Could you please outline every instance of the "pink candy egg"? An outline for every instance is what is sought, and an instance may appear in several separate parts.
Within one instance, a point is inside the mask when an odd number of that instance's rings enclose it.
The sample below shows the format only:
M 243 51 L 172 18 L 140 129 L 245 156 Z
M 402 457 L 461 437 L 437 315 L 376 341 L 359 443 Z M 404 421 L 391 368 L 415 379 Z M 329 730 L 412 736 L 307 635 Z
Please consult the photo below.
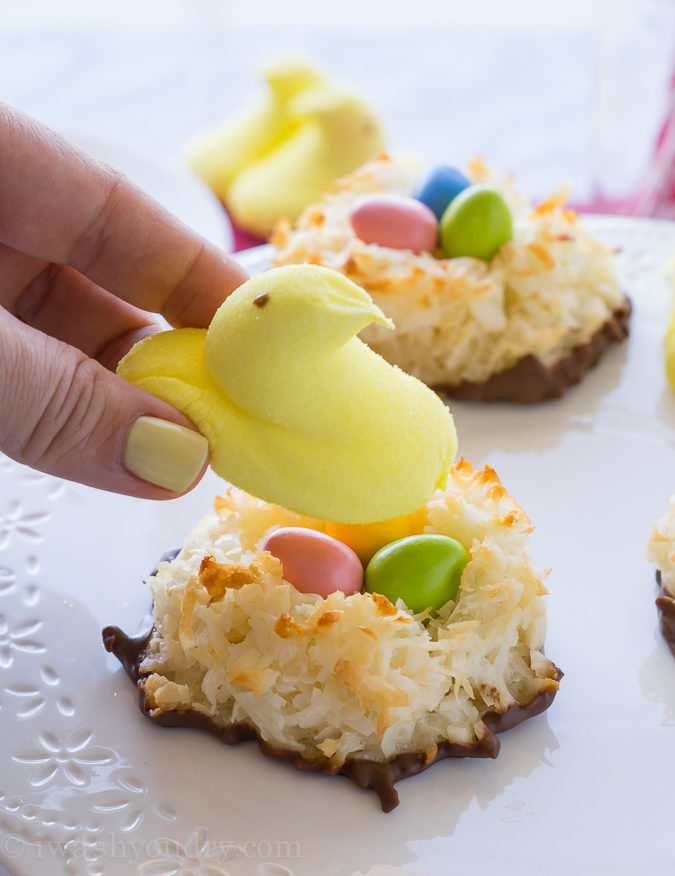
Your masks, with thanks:
M 314 593 L 325 597 L 334 592 L 339 590 L 349 595 L 360 591 L 364 574 L 362 564 L 353 550 L 341 542 L 321 532 L 301 527 L 284 527 L 273 532 L 265 540 L 262 548 L 279 559 L 283 567 L 283 577 L 303 593 Z
M 438 231 L 438 220 L 431 209 L 416 199 L 392 195 L 372 195 L 359 200 L 350 215 L 351 225 L 356 235 L 365 242 L 398 249 L 407 249 L 417 253 L 433 251 L 437 245 Z

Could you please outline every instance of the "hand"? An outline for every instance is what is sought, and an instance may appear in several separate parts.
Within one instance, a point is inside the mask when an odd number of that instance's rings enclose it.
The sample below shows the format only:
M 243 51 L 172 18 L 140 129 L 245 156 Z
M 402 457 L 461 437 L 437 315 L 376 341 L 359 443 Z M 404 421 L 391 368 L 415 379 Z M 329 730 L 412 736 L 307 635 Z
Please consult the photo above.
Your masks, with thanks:
M 48 129 L 10 107 L 0 104 L 0 450 L 18 461 L 51 474 L 116 492 L 147 498 L 170 498 L 190 488 L 204 472 L 208 449 L 205 440 L 178 410 L 120 379 L 111 371 L 135 341 L 160 329 L 152 313 L 160 313 L 174 326 L 205 327 L 224 298 L 248 277 L 239 265 L 179 222 L 115 170 L 91 158 Z

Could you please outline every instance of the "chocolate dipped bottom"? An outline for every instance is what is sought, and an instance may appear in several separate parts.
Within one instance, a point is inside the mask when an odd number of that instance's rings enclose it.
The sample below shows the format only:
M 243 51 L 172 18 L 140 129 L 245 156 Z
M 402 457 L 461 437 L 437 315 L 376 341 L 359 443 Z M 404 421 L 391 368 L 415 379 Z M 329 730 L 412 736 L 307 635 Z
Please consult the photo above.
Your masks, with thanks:
M 249 740 L 257 740 L 260 751 L 266 756 L 285 760 L 298 770 L 309 770 L 330 775 L 345 775 L 362 789 L 372 789 L 378 795 L 383 812 L 390 812 L 399 805 L 399 797 L 394 785 L 403 779 L 422 772 L 434 764 L 449 757 L 497 758 L 501 745 L 497 735 L 546 710 L 554 699 L 556 691 L 550 690 L 538 694 L 529 704 L 510 706 L 506 711 L 490 713 L 482 717 L 488 731 L 478 743 L 471 745 L 443 742 L 424 752 L 402 753 L 384 762 L 355 758 L 337 766 L 324 757 L 306 759 L 297 751 L 276 746 L 264 741 L 255 727 L 244 723 L 222 725 L 197 710 L 151 710 L 143 688 L 143 674 L 140 669 L 153 629 L 146 636 L 129 637 L 117 626 L 108 626 L 101 632 L 105 649 L 117 657 L 130 679 L 137 684 L 139 692 L 139 705 L 144 714 L 156 725 L 168 727 L 192 727 L 210 732 L 229 745 L 236 744 Z M 557 669 L 556 680 L 562 678 L 563 673 Z M 672 617 L 675 624 L 675 606 Z
M 512 367 L 481 382 L 464 381 L 454 385 L 439 385 L 434 388 L 455 399 L 488 402 L 501 400 L 529 404 L 562 397 L 569 387 L 580 382 L 585 373 L 596 365 L 611 343 L 624 341 L 629 333 L 629 324 L 632 307 L 629 298 L 625 297 L 623 303 L 603 325 L 586 342 L 575 347 L 570 354 L 547 368 L 535 355 L 528 355 L 522 358 Z
M 232 487 L 214 501 L 214 512 L 201 519 L 187 537 L 185 549 L 145 580 L 152 594 L 155 622 L 150 634 L 133 639 L 112 625 L 102 632 L 106 650 L 115 654 L 138 689 L 141 709 L 156 725 L 201 727 L 230 745 L 253 738 L 265 755 L 289 761 L 296 769 L 345 775 L 360 787 L 375 790 L 385 812 L 399 804 L 395 784 L 447 757 L 497 757 L 500 747 L 499 734 L 546 709 L 552 703 L 562 674 L 543 652 L 546 602 L 545 575 L 526 549 L 531 522 L 490 468 L 476 470 L 463 459 L 450 468 L 445 488 L 435 492 L 410 525 L 436 536 L 459 537 L 472 546 L 457 600 L 449 596 L 434 616 L 424 616 L 378 592 L 307 592 L 284 577 L 283 560 L 263 548 L 272 527 L 296 527 L 307 520 Z M 397 534 L 388 530 L 377 537 L 390 544 Z M 420 565 L 420 586 L 427 581 Z
M 656 604 L 659 616 L 660 626 L 661 632 L 674 657 L 675 655 L 675 600 L 663 587 L 661 579 L 661 573 L 659 569 L 656 572 L 656 579 L 660 594 L 656 599 Z

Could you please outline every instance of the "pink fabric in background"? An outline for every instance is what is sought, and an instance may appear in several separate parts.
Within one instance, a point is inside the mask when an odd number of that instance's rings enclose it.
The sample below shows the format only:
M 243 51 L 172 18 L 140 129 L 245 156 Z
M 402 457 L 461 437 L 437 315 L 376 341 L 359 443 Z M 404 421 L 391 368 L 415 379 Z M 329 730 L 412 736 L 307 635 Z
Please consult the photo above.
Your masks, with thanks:
M 608 199 L 599 194 L 589 203 L 573 204 L 574 208 L 582 212 L 642 216 L 675 220 L 675 70 L 671 78 L 670 89 L 665 114 L 665 119 L 657 137 L 651 160 L 640 189 L 632 196 L 624 199 L 616 200 Z
M 265 239 L 253 235 L 238 226 L 230 216 L 230 221 L 232 226 L 233 236 L 233 252 L 239 252 L 266 243 Z
M 633 212 L 638 215 L 670 219 L 675 219 L 675 71 L 671 83 L 665 120 L 658 137 L 650 166 L 643 187 L 635 198 Z

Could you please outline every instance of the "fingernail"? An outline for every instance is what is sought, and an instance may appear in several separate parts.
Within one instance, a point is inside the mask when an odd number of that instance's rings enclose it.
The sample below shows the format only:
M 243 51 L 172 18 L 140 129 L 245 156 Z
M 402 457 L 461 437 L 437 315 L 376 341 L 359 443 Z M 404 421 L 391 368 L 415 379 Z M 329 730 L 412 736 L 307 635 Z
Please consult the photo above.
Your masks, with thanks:
M 134 424 L 129 434 L 124 459 L 124 466 L 131 472 L 140 478 L 153 484 L 179 493 L 185 491 L 194 483 L 202 469 L 208 454 L 208 443 L 206 438 L 196 431 L 168 421 L 143 415 Z

